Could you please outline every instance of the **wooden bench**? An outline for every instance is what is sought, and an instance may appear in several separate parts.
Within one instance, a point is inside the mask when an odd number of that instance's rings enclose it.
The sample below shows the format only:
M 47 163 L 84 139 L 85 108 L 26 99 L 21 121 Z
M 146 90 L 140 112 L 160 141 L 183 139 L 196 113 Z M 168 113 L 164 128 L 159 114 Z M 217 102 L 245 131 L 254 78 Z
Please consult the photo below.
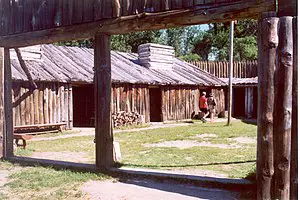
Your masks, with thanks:
M 15 144 L 18 146 L 16 147 L 23 146 L 23 149 L 25 149 L 27 145 L 27 142 L 25 141 L 32 139 L 32 135 L 24 134 L 22 134 L 14 133 Z M 19 140 L 22 140 L 22 144 L 19 144 Z
M 37 134 L 47 132 L 51 132 L 55 131 L 55 132 L 59 131 L 61 132 L 66 125 L 66 123 L 64 122 L 60 123 L 44 124 L 26 125 L 18 126 L 14 126 L 14 132 L 17 133 L 24 133 Z
M 66 126 L 66 123 L 54 123 L 52 124 L 44 124 L 28 125 L 18 126 L 14 126 L 14 135 L 15 143 L 17 146 L 17 147 L 21 146 L 25 149 L 27 145 L 27 140 L 28 140 L 32 139 L 32 135 L 36 135 L 42 133 L 55 132 L 62 131 L 64 126 Z M 19 141 L 22 140 L 22 142 L 20 145 Z

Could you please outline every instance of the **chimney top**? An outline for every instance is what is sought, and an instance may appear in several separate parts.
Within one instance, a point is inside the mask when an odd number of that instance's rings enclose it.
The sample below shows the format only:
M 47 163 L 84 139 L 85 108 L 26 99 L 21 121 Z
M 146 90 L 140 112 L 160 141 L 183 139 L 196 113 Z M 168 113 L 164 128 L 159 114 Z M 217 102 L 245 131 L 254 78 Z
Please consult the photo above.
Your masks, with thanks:
M 138 56 L 139 60 L 142 65 L 151 69 L 163 69 L 168 70 L 172 69 L 173 63 L 174 63 L 175 53 L 174 48 L 170 46 L 157 44 L 151 43 L 145 43 L 147 44 L 143 44 L 138 47 Z

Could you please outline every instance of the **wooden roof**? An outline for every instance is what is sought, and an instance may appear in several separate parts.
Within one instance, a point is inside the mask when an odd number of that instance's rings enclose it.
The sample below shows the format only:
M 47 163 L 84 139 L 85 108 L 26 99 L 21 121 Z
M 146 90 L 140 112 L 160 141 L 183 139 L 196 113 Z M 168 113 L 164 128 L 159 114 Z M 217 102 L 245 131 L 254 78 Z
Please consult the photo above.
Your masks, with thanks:
M 137 54 L 112 51 L 111 53 L 112 75 L 112 83 L 154 84 L 165 85 L 169 84 L 174 85 L 193 85 L 216 86 L 226 85 L 225 83 L 218 78 L 190 64 L 177 59 L 176 58 L 172 70 L 168 70 L 150 69 L 141 65 L 139 63 Z M 92 83 L 94 74 L 93 68 L 94 64 L 94 49 L 49 45 L 42 45 L 41 49 L 42 53 L 41 60 L 25 60 L 26 65 L 29 69 L 35 81 L 64 82 Z M 27 78 L 20 65 L 18 60 L 12 58 L 11 62 L 12 68 L 12 76 L 15 81 L 27 81 Z

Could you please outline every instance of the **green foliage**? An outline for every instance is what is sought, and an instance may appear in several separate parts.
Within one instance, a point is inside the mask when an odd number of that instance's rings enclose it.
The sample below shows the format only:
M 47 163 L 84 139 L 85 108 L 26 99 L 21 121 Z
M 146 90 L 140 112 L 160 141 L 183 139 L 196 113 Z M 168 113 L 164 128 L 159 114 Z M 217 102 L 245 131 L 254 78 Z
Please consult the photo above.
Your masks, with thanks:
M 200 60 L 200 56 L 198 54 L 190 53 L 189 54 L 178 57 L 183 60 L 188 62 L 192 61 L 196 61 Z
M 229 30 L 230 28 L 228 23 L 217 23 L 209 25 L 209 30 L 201 34 L 195 39 L 193 53 L 199 54 L 203 60 L 208 60 L 210 55 L 213 55 L 214 59 L 221 61 L 228 60 L 229 58 Z M 258 53 L 256 36 L 257 34 L 257 20 L 248 19 L 246 20 L 241 20 L 235 25 L 234 34 L 234 60 L 240 61 L 245 60 L 250 60 L 257 59 L 257 51 Z

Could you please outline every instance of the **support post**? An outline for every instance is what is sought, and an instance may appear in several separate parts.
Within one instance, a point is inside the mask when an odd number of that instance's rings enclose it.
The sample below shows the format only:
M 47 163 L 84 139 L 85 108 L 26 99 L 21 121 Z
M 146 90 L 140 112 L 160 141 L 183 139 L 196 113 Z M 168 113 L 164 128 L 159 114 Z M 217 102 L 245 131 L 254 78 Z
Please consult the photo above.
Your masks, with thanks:
M 293 17 L 281 17 L 280 20 L 279 36 L 278 63 L 278 68 L 276 74 L 275 103 L 276 101 L 275 108 L 274 117 L 276 117 L 274 128 L 275 140 L 275 152 L 276 156 L 275 163 L 275 174 L 274 178 L 275 188 L 275 199 L 288 200 L 290 197 L 290 174 L 291 152 L 291 141 L 292 107 L 292 94 L 293 72 L 293 42 L 292 25 Z
M 9 48 L 4 48 L 4 139 L 4 158 L 7 158 L 13 156 L 13 121 L 12 102 L 12 77 L 11 70 L 10 57 L 10 53 Z
M 113 157 L 113 140 L 111 114 L 111 66 L 110 43 L 110 36 L 106 34 L 100 33 L 95 35 L 94 63 L 95 77 L 94 75 L 95 95 L 95 126 L 96 148 L 96 166 L 100 168 L 106 168 L 111 166 L 114 164 Z
M 258 67 L 258 111 L 257 144 L 257 197 L 258 200 L 263 199 L 272 199 L 272 179 L 274 172 L 274 163 L 273 140 L 273 122 L 274 100 L 274 76 L 276 65 L 276 55 L 278 44 L 278 35 L 277 30 L 279 18 L 271 17 L 277 15 L 275 14 L 266 13 L 259 22 L 259 31 L 258 46 L 259 50 Z
M 1 159 L 4 155 L 4 48 L 0 48 L 0 157 Z
M 291 183 L 290 199 L 298 199 L 298 112 L 298 79 L 298 42 L 297 21 L 297 17 L 294 17 L 293 22 L 293 45 L 294 43 L 293 52 L 294 50 L 293 57 L 293 85 L 292 114 L 292 129 L 291 142 L 292 140 L 291 149 Z
M 228 117 L 227 126 L 229 126 L 231 122 L 232 112 L 232 83 L 233 65 L 233 48 L 234 30 L 234 23 L 232 20 L 230 23 L 230 46 L 229 63 L 229 78 L 228 101 Z

